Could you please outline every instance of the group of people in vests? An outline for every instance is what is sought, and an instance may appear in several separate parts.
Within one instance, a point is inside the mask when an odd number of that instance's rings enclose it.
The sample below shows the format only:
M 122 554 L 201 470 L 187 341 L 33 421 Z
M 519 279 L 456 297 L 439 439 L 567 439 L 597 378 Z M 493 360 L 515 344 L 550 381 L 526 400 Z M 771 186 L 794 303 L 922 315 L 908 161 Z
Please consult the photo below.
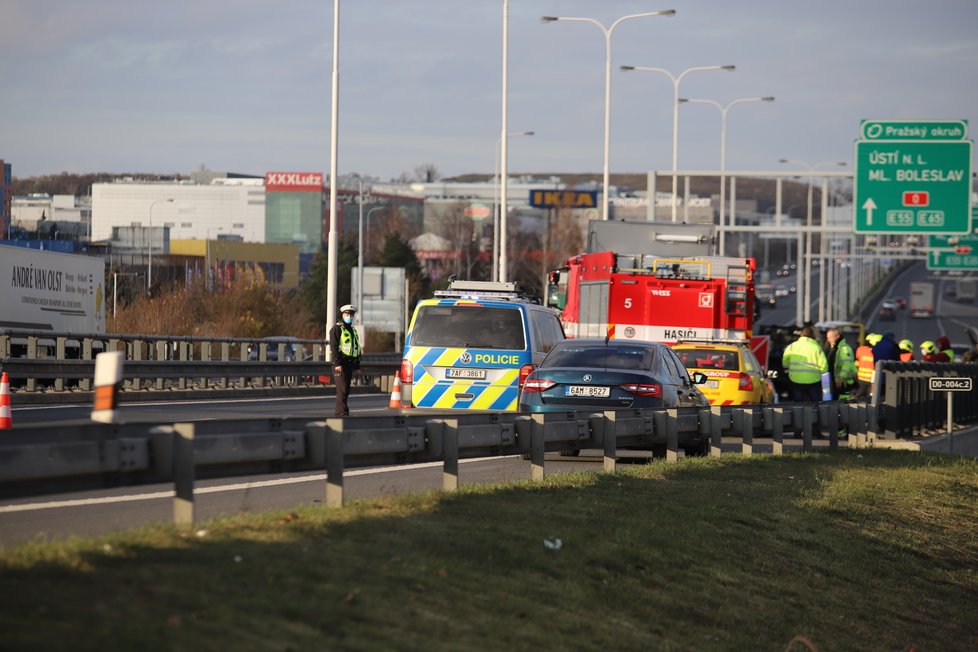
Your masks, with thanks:
M 826 331 L 826 350 L 814 337 L 814 330 L 810 325 L 797 331 L 798 338 L 786 347 L 782 356 L 782 365 L 791 385 L 791 401 L 850 400 L 868 400 L 872 394 L 876 363 L 883 360 L 937 362 L 955 362 L 955 355 L 948 338 L 942 335 L 934 341 L 922 341 L 916 358 L 913 342 L 907 338 L 898 342 L 893 331 L 867 334 L 864 342 L 854 351 L 838 329 L 832 328 Z M 978 350 L 974 356 L 970 350 L 968 356 L 978 362 Z
M 826 333 L 827 350 L 823 350 L 822 345 L 815 340 L 813 327 L 805 326 L 798 333 L 798 338 L 786 347 L 782 355 L 782 366 L 790 381 L 791 399 L 795 401 L 850 400 L 857 385 L 857 370 L 854 351 L 837 328 L 830 328 Z
M 935 341 L 928 340 L 921 343 L 919 349 L 919 355 L 915 356 L 914 343 L 907 338 L 896 342 L 895 336 L 890 330 L 883 334 L 871 333 L 866 336 L 864 344 L 858 347 L 855 354 L 857 370 L 858 386 L 855 398 L 869 398 L 874 380 L 876 363 L 881 360 L 933 362 L 955 362 L 955 354 L 947 337 L 942 335 Z

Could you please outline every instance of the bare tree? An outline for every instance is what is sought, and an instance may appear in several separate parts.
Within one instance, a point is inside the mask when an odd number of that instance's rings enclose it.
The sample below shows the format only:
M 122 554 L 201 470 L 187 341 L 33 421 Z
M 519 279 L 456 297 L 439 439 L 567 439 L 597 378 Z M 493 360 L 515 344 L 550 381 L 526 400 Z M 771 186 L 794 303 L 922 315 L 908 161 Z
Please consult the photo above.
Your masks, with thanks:
M 414 168 L 414 180 L 426 183 L 430 183 L 439 180 L 441 176 L 436 166 L 432 163 L 425 163 Z

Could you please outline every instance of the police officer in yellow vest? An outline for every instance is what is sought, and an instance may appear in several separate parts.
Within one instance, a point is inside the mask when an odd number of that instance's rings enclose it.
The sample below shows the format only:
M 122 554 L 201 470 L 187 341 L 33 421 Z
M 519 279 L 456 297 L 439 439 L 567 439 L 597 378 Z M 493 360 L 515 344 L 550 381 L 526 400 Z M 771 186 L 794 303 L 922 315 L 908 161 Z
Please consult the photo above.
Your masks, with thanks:
M 786 348 L 782 357 L 782 363 L 791 383 L 792 400 L 800 402 L 816 402 L 822 400 L 821 375 L 828 372 L 828 365 L 826 356 L 818 342 L 814 338 L 814 330 L 806 325 L 799 333 L 798 339 Z
M 361 349 L 357 332 L 352 325 L 353 317 L 357 311 L 355 306 L 348 304 L 340 308 L 341 320 L 332 327 L 329 334 L 330 358 L 333 365 L 334 379 L 334 384 L 336 388 L 335 417 L 349 416 L 348 397 L 353 376 L 360 366 Z

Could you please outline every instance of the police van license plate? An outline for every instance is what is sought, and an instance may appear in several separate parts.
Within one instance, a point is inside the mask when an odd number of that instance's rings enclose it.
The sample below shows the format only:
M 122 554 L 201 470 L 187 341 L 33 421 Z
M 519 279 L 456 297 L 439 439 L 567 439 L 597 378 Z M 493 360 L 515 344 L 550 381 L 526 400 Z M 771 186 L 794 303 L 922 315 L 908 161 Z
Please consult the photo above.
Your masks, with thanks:
M 565 387 L 565 396 L 590 397 L 604 398 L 610 396 L 610 387 L 590 386 L 582 386 L 570 385 Z
M 486 375 L 486 369 L 464 368 L 448 368 L 445 372 L 445 378 L 462 379 L 485 379 Z

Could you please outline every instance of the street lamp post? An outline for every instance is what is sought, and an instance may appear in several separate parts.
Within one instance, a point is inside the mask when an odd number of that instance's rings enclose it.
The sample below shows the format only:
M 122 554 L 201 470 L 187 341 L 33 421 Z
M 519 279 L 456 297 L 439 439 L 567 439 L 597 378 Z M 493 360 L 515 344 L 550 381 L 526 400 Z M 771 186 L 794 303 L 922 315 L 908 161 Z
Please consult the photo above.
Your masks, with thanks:
M 727 113 L 732 106 L 743 103 L 756 102 L 772 102 L 776 99 L 772 96 L 764 96 L 760 97 L 740 98 L 730 101 L 725 106 L 712 99 L 694 99 L 680 98 L 679 103 L 697 103 L 710 104 L 720 109 L 721 115 L 720 180 L 721 185 L 720 189 L 719 236 L 719 255 L 723 256 L 725 251 L 725 186 L 727 127 Z
M 340 20 L 340 0 L 333 0 L 333 29 L 331 91 L 331 120 L 329 190 L 329 229 L 327 237 L 327 249 L 326 330 L 330 329 L 336 320 L 337 271 L 338 267 L 338 229 L 337 201 L 339 125 L 339 52 Z
M 676 75 L 663 68 L 640 66 L 621 66 L 621 71 L 633 71 L 656 72 L 664 74 L 672 81 L 674 89 L 673 108 L 673 140 L 672 163 L 672 221 L 677 222 L 677 206 L 678 192 L 677 187 L 679 115 L 678 111 L 679 103 L 679 89 L 682 79 L 688 74 L 693 72 L 717 70 L 733 71 L 737 68 L 733 65 L 716 65 L 712 66 L 701 66 L 689 68 Z M 650 188 L 650 192 L 654 195 L 655 190 Z
M 363 322 L 363 270 L 364 266 L 363 243 L 363 236 L 364 232 L 363 223 L 364 218 L 363 207 L 363 179 L 358 177 L 358 287 L 357 310 L 356 314 L 358 324 L 362 326 Z
M 811 165 L 806 161 L 793 159 L 779 159 L 779 163 L 800 165 L 807 168 L 808 176 L 806 233 L 805 240 L 805 250 L 804 273 L 798 275 L 803 285 L 804 290 L 802 306 L 796 312 L 796 319 L 805 323 L 811 320 L 811 285 L 812 243 L 813 235 L 811 231 L 813 224 L 813 172 L 820 166 L 832 165 L 837 166 L 846 166 L 844 161 L 829 161 L 821 162 Z M 820 270 L 820 277 L 821 293 L 824 294 L 824 270 Z
M 603 207 L 602 220 L 609 220 L 610 157 L 610 113 L 611 91 L 611 40 L 613 31 L 620 23 L 633 18 L 657 16 L 670 16 L 675 15 L 676 11 L 671 9 L 623 16 L 607 27 L 595 19 L 583 17 L 541 16 L 541 21 L 545 23 L 560 21 L 588 22 L 595 25 L 603 32 L 605 39 L 605 96 L 604 119 L 604 154 L 603 177 Z
M 494 190 L 493 229 L 493 254 L 491 280 L 496 281 L 507 281 L 507 271 L 506 266 L 507 248 L 505 239 L 506 227 L 506 213 L 505 208 L 500 211 L 500 179 L 502 175 L 502 195 L 508 194 L 505 174 L 501 175 L 499 156 L 504 139 L 501 135 L 496 144 L 495 152 L 496 158 L 494 166 Z M 506 136 L 535 136 L 535 131 L 523 131 L 521 132 L 508 132 Z M 507 197 L 503 195 L 502 202 L 505 207 Z
M 152 214 L 154 206 L 159 203 L 170 203 L 174 202 L 174 198 L 168 198 L 166 199 L 162 199 L 151 202 L 149 210 L 149 230 L 148 253 L 148 258 L 147 283 L 146 287 L 148 292 L 150 291 L 152 283 L 152 228 Z

